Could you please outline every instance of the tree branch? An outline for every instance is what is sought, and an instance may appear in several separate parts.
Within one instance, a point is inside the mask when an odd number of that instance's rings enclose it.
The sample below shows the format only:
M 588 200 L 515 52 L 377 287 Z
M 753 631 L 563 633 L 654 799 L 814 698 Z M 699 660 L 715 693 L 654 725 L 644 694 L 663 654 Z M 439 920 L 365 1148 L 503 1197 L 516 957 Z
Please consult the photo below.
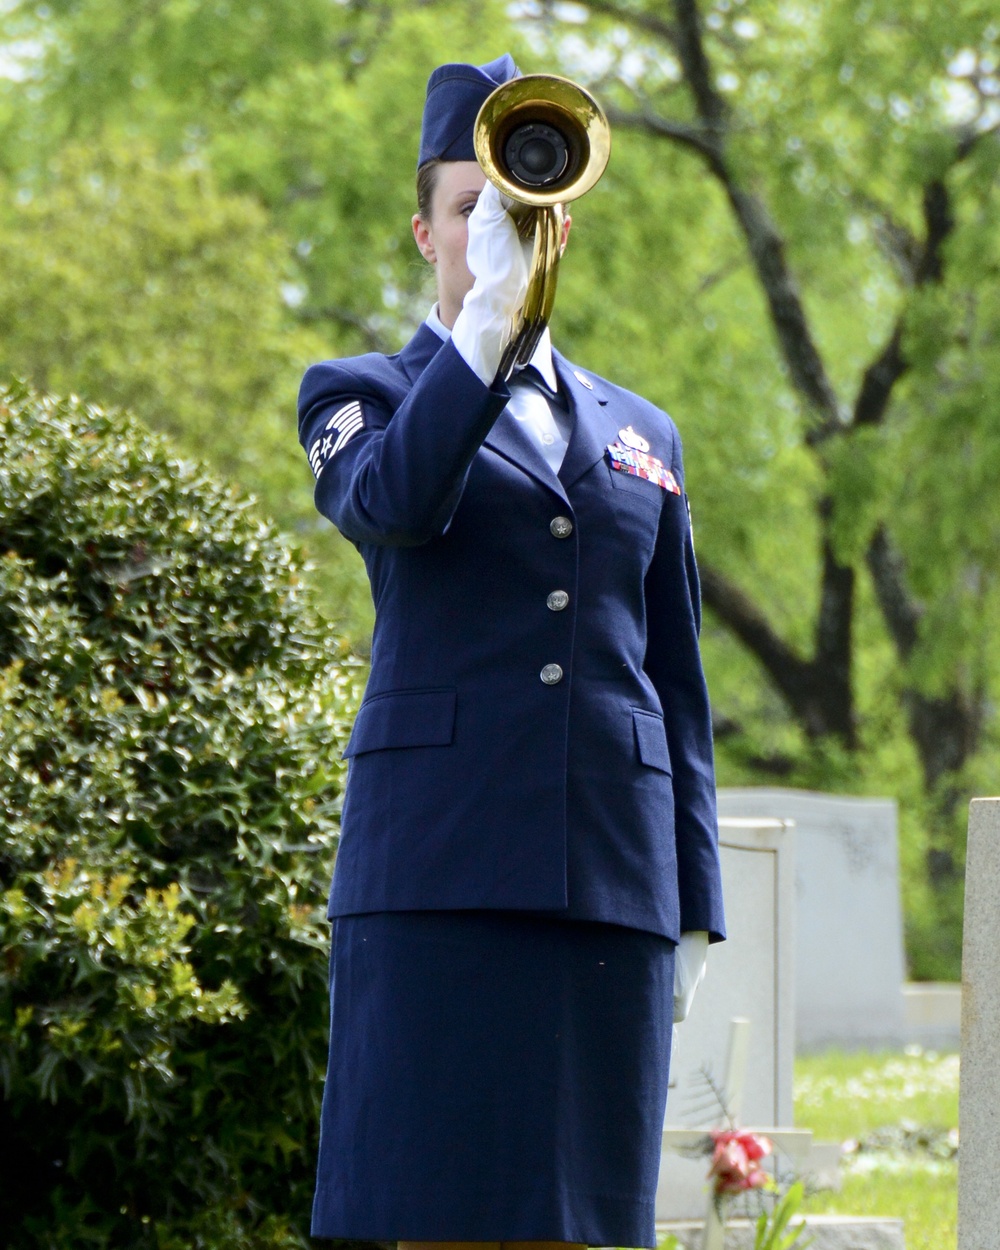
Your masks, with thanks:
M 984 694 L 982 690 L 964 691 L 956 683 L 941 695 L 928 695 L 908 685 L 902 692 L 902 701 L 911 737 L 920 760 L 926 793 L 933 794 L 944 778 L 957 772 L 978 748 L 983 728 Z M 880 525 L 873 534 L 866 555 L 866 562 L 871 575 L 880 609 L 900 659 L 904 662 L 910 657 L 918 641 L 923 608 L 907 590 L 904 562 L 889 540 L 886 528 Z M 946 790 L 941 797 L 944 812 L 960 798 L 958 790 Z
M 902 349 L 905 314 L 900 314 L 889 339 L 879 355 L 866 370 L 854 406 L 852 425 L 871 425 L 880 423 L 887 413 L 892 391 L 897 381 L 910 367 Z M 917 287 L 942 282 L 944 274 L 943 247 L 955 225 L 949 192 L 942 178 L 936 178 L 925 185 L 923 193 L 923 212 L 926 235 L 913 264 L 913 281 Z M 956 164 L 971 150 L 959 148 L 956 153 Z
M 902 349 L 904 314 L 900 314 L 889 339 L 879 355 L 865 371 L 854 406 L 852 425 L 857 426 L 880 424 L 886 416 L 893 388 L 909 366 Z M 955 225 L 947 188 L 942 180 L 936 179 L 925 185 L 923 197 L 925 239 L 913 266 L 914 280 L 917 287 L 930 283 L 940 283 L 943 279 L 943 245 Z
M 713 84 L 709 62 L 704 49 L 699 15 L 696 0 L 673 0 L 676 28 L 674 46 L 680 59 L 686 80 L 694 96 L 698 113 L 706 127 L 721 139 L 725 127 L 728 111 L 725 101 Z
M 902 703 L 907 717 L 909 732 L 921 763 L 925 792 L 935 794 L 946 777 L 955 775 L 979 745 L 983 721 L 983 692 L 966 692 L 954 677 L 950 688 L 941 696 L 928 695 L 907 682 L 902 692 Z M 865 557 L 880 610 L 901 662 L 905 665 L 917 645 L 924 608 L 907 586 L 905 562 L 892 543 L 885 524 L 878 525 L 869 543 Z M 938 177 L 925 185 L 923 197 L 925 239 L 914 269 L 914 285 L 940 284 L 944 277 L 944 245 L 955 225 L 946 183 Z M 909 366 L 902 349 L 904 317 L 901 313 L 887 346 L 865 374 L 855 406 L 856 425 L 876 424 L 885 418 L 894 384 Z M 932 849 L 927 859 L 931 881 L 951 877 L 954 867 L 949 858 Z M 959 790 L 952 784 L 941 791 L 942 812 L 949 812 L 959 800 Z M 972 143 L 957 146 L 955 163 L 961 162 L 972 149 Z
M 799 290 L 787 262 L 783 240 L 763 203 L 755 196 L 739 188 L 727 173 L 724 179 L 725 189 L 745 237 L 770 310 L 771 318 L 793 385 L 814 415 L 806 437 L 811 446 L 843 427 L 839 404 L 810 330 Z
M 880 354 L 865 371 L 854 406 L 852 425 L 857 426 L 879 424 L 883 419 L 887 410 L 893 387 L 908 366 L 902 351 L 902 322 L 898 321 L 887 343 Z
M 670 139 L 694 150 L 712 166 L 720 159 L 718 146 L 711 134 L 701 127 L 661 117 L 645 106 L 641 112 L 629 112 L 610 106 L 605 109 L 609 122 L 616 127 L 642 130 L 657 137 Z
M 657 137 L 670 139 L 698 153 L 723 186 L 741 228 L 769 306 L 773 326 L 794 386 L 812 411 L 819 415 L 807 435 L 809 442 L 817 442 L 843 427 L 838 403 L 808 326 L 800 294 L 786 260 L 783 241 L 767 211 L 759 199 L 737 187 L 726 164 L 720 136 L 710 128 L 664 118 L 645 108 L 639 113 L 610 108 L 607 115 L 613 124 L 642 130 Z
M 923 196 L 923 211 L 926 233 L 923 253 L 916 269 L 916 281 L 918 285 L 929 282 L 938 283 L 943 279 L 943 244 L 954 228 L 955 222 L 951 207 L 950 196 L 943 179 L 938 178 L 925 185 Z
M 677 31 L 671 24 L 653 14 L 626 8 L 609 0 L 585 0 L 586 7 L 591 11 L 609 17 L 658 37 L 676 47 Z
M 818 686 L 823 700 L 823 716 L 828 732 L 833 732 L 851 749 L 857 744 L 851 667 L 853 652 L 852 644 L 855 574 L 853 567 L 841 564 L 837 559 L 830 536 L 830 524 L 833 513 L 833 500 L 827 496 L 819 501 L 818 510 L 822 525 L 822 568 L 819 604 L 816 623 L 813 664 L 816 675 L 814 685 Z
M 905 223 L 900 221 L 888 206 L 868 191 L 853 189 L 849 196 L 850 202 L 855 204 L 871 218 L 874 237 L 881 251 L 894 263 L 906 285 L 912 285 L 915 280 L 921 249 L 918 239 Z
M 881 611 L 900 658 L 905 663 L 916 644 L 922 608 L 907 588 L 904 562 L 892 544 L 885 526 L 880 524 L 873 534 L 866 553 L 866 560 Z M 901 313 L 885 348 L 865 372 L 854 407 L 854 424 L 858 426 L 878 424 L 886 417 L 894 384 L 910 367 L 902 349 L 904 317 Z M 943 246 L 955 224 L 947 187 L 939 177 L 926 184 L 923 196 L 925 236 L 914 270 L 916 286 L 943 281 Z M 956 163 L 971 151 L 970 147 L 957 149 Z
M 607 112 L 613 124 L 635 129 L 681 144 L 701 156 L 724 188 L 747 243 L 759 279 L 767 299 L 780 350 L 788 368 L 792 383 L 814 417 L 807 438 L 815 443 L 844 426 L 837 399 L 809 328 L 801 298 L 787 262 L 783 240 L 761 200 L 738 186 L 724 156 L 729 107 L 713 83 L 710 64 L 705 51 L 696 0 L 672 0 L 676 21 L 669 34 L 678 55 L 686 82 L 694 98 L 699 125 L 665 118 L 644 104 L 637 113 L 613 108 Z M 605 12 L 613 8 L 623 21 L 634 19 L 611 0 L 600 0 L 590 7 Z
M 796 719 L 810 737 L 818 738 L 834 732 L 849 742 L 853 741 L 849 715 L 845 732 L 842 715 L 837 712 L 845 700 L 830 689 L 827 670 L 817 662 L 803 659 L 777 634 L 760 609 L 744 591 L 713 566 L 700 562 L 699 567 L 702 594 L 705 604 L 756 657 L 788 705 Z M 848 687 L 848 713 L 850 700 Z
M 907 587 L 904 561 L 891 542 L 886 525 L 880 524 L 872 535 L 865 557 L 879 607 L 901 662 L 907 662 L 916 644 L 923 608 Z M 902 348 L 905 314 L 900 314 L 886 345 L 865 372 L 854 405 L 852 427 L 879 425 L 886 417 L 895 384 L 910 367 Z M 915 286 L 941 283 L 944 275 L 943 247 L 955 224 L 947 186 L 940 177 L 926 184 L 923 195 L 925 236 L 913 269 Z M 963 702 L 958 691 L 951 692 L 944 700 L 929 700 L 912 689 L 904 695 L 912 735 L 923 762 L 926 785 L 935 783 L 935 768 L 928 745 L 927 727 L 940 718 L 939 732 L 952 734 Z M 956 162 L 962 160 L 971 148 L 957 148 Z
M 901 660 L 906 661 L 916 645 L 922 610 L 914 598 L 905 590 L 905 568 L 902 558 L 891 544 L 885 526 L 880 524 L 873 533 L 865 557 L 882 614 Z
M 758 607 L 744 591 L 713 566 L 699 560 L 699 576 L 703 600 L 753 653 L 781 688 L 788 684 L 790 674 L 799 679 L 808 666 L 808 662 L 802 659 L 779 637 Z
M 786 259 L 783 240 L 762 201 L 738 185 L 725 159 L 724 148 L 729 112 L 726 102 L 713 83 L 710 64 L 704 48 L 701 26 L 696 0 L 673 0 L 677 31 L 676 46 L 684 74 L 710 144 L 699 148 L 707 158 L 710 168 L 720 180 L 745 237 L 766 298 L 781 351 L 794 386 L 813 415 L 813 424 L 807 436 L 810 442 L 818 441 L 843 425 L 836 396 L 810 331 L 801 298 Z
M 810 419 L 806 441 L 813 446 L 845 426 L 836 395 L 810 329 L 801 296 L 787 261 L 783 239 L 762 200 L 738 184 L 724 156 L 729 108 L 714 83 L 702 36 L 697 0 L 673 0 L 678 37 L 675 45 L 709 143 L 700 147 L 711 169 L 721 183 L 744 236 L 768 305 L 772 322 L 793 386 L 805 403 Z M 837 561 L 828 533 L 832 504 L 825 499 L 819 504 L 823 533 L 823 561 L 813 660 L 805 662 L 778 639 L 755 606 L 736 588 L 726 584 L 710 569 L 705 599 L 759 659 L 807 732 L 812 738 L 834 733 L 850 748 L 856 743 L 850 666 L 855 572 Z

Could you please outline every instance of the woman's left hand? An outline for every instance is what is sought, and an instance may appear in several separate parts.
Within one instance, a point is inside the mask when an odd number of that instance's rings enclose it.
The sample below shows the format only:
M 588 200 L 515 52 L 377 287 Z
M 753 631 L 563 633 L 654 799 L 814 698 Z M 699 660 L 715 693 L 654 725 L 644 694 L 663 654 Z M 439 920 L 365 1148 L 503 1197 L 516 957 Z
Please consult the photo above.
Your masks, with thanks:
M 674 1012 L 673 1017 L 675 1024 L 684 1021 L 689 1013 L 697 988 L 705 974 L 707 959 L 708 935 L 707 931 L 689 931 L 681 934 L 675 953 L 674 982 Z

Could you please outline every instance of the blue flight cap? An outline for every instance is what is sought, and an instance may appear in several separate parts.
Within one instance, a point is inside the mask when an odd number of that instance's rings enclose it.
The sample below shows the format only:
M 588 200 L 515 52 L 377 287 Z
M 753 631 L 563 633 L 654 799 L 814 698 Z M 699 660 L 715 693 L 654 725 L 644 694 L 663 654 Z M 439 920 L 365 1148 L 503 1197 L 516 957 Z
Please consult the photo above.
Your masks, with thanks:
M 521 75 L 511 56 L 505 54 L 498 59 L 479 67 L 468 64 L 445 64 L 435 69 L 429 77 L 423 115 L 418 168 L 431 159 L 452 161 L 476 160 L 473 143 L 473 129 L 480 107 L 497 86 Z

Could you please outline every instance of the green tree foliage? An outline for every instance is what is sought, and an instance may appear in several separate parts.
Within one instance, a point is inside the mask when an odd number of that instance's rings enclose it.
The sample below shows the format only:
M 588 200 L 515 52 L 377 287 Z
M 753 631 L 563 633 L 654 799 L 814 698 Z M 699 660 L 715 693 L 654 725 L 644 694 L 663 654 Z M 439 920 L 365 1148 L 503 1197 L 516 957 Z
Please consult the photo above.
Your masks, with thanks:
M 127 417 L 18 390 L 0 393 L 0 810 L 0 1072 L 6 1164 L 0 1195 L 0 1227 L 11 1250 L 75 1247 L 301 1246 L 309 1208 L 326 1040 L 326 890 L 337 826 L 341 749 L 354 692 L 354 671 L 341 646 L 314 614 L 299 561 L 251 505 Z
M 172 435 L 189 454 L 211 457 L 220 472 L 258 491 L 279 523 L 311 542 L 312 553 L 325 567 L 329 603 L 347 600 L 340 615 L 355 616 L 368 595 L 359 575 L 341 572 L 337 562 L 340 544 L 328 527 L 318 528 L 308 489 L 310 478 L 294 436 L 293 403 L 298 381 L 306 364 L 325 355 L 321 337 L 308 328 L 290 323 L 286 299 L 295 297 L 294 274 L 285 238 L 274 228 L 265 209 L 251 197 L 219 191 L 213 174 L 192 160 L 166 164 L 155 157 L 146 139 L 70 144 L 51 158 L 42 181 L 0 188 L 0 371 L 26 377 L 37 387 L 59 393 L 73 393 L 140 411 L 155 428 Z
M 118 0 L 9 4 L 0 33 L 21 49 L 21 77 L 0 93 L 0 132 L 10 194 L 42 195 L 67 144 L 150 144 L 165 168 L 196 160 L 222 194 L 254 202 L 285 249 L 283 327 L 319 336 L 322 355 L 397 348 L 423 314 L 432 294 L 408 233 L 418 121 L 427 69 L 445 59 L 484 60 L 509 47 L 526 70 L 558 69 L 592 86 L 612 112 L 613 154 L 606 178 L 578 205 L 554 320 L 555 339 L 567 354 L 653 398 L 675 414 L 684 436 L 707 613 L 705 642 L 724 782 L 766 781 L 900 795 L 914 970 L 925 977 L 955 974 L 964 798 L 986 778 L 996 747 L 998 508 L 993 483 L 1000 451 L 998 402 L 998 29 L 992 6 L 972 0 L 939 7 L 888 0 L 826 0 L 807 6 L 776 0 L 601 0 L 402 4 L 401 0 L 259 0 L 236 21 L 227 2 L 122 6 Z M 344 545 L 331 550 L 327 567 L 361 574 Z
M 251 199 L 218 193 L 207 171 L 160 165 L 145 147 L 117 148 L 82 146 L 65 147 L 50 165 L 51 178 L 37 190 L 10 197 L 0 208 L 0 335 L 4 364 L 25 370 L 45 389 L 61 394 L 74 389 L 141 412 L 170 435 L 184 434 L 197 452 L 214 447 L 228 473 L 261 477 L 276 456 L 291 485 L 293 454 L 281 408 L 297 380 L 297 369 L 319 346 L 306 335 L 295 345 L 282 322 L 278 287 L 288 264 L 282 237 L 269 230 L 265 212 Z M 247 425 L 254 430 L 254 440 L 245 439 Z

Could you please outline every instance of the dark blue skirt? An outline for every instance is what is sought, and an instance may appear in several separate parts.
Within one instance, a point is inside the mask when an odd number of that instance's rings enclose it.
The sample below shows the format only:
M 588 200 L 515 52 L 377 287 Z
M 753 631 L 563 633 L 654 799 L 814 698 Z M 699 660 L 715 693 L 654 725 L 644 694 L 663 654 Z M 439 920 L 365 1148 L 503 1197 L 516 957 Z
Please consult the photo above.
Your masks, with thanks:
M 613 925 L 507 911 L 373 913 L 335 920 L 331 964 L 331 1038 L 312 1229 L 314 1236 L 384 1241 L 567 1241 L 599 1246 L 655 1246 L 654 1203 L 667 1089 L 672 1022 L 673 944 L 663 936 Z

